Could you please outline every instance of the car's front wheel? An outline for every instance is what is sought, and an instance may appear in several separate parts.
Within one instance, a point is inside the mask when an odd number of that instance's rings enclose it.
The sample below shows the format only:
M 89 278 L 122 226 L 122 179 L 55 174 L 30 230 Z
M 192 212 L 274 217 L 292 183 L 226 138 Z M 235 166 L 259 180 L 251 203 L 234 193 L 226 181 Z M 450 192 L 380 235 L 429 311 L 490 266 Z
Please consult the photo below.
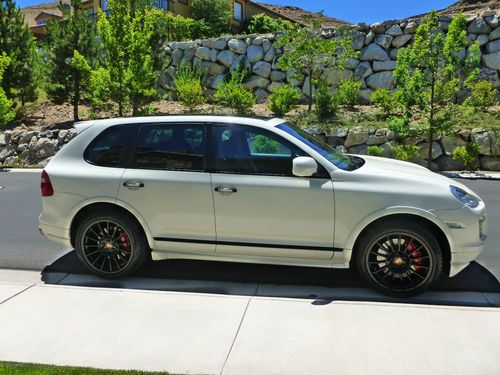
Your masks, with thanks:
M 99 210 L 89 215 L 82 220 L 76 231 L 75 244 L 76 252 L 81 262 L 93 273 L 103 278 L 114 279 L 130 275 L 136 271 L 146 260 L 149 252 L 147 241 L 138 223 L 129 216 L 119 211 L 111 210 Z
M 426 290 L 437 280 L 441 277 L 443 265 L 443 258 L 441 248 L 435 236 L 427 226 L 409 221 L 393 221 L 377 224 L 369 229 L 359 241 L 356 251 L 356 261 L 358 269 L 363 279 L 380 292 L 394 296 L 408 297 L 419 294 Z

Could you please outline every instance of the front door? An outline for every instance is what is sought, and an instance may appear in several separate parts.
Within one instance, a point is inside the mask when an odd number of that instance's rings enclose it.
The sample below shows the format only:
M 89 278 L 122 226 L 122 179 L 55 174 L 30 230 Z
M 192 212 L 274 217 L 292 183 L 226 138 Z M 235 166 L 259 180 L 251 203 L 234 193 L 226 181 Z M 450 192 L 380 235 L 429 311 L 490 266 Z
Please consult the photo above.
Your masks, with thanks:
M 307 156 L 304 152 L 286 140 L 265 129 L 235 125 L 213 125 L 213 134 L 215 146 L 215 171 L 212 175 L 212 185 L 215 209 L 217 238 L 217 254 L 222 255 L 227 254 L 247 256 L 291 258 L 303 258 L 325 260 L 332 258 L 333 254 L 334 226 L 334 198 L 333 185 L 328 173 L 321 168 L 318 174 L 310 178 L 300 178 L 292 175 L 292 160 L 297 156 Z
M 210 175 L 206 170 L 206 127 L 202 124 L 154 124 L 150 125 L 142 125 L 138 132 L 135 149 L 130 161 L 130 167 L 124 173 L 118 195 L 118 199 L 135 209 L 145 220 L 154 237 L 157 250 L 194 253 L 213 253 L 215 249 L 215 230 L 214 211 Z

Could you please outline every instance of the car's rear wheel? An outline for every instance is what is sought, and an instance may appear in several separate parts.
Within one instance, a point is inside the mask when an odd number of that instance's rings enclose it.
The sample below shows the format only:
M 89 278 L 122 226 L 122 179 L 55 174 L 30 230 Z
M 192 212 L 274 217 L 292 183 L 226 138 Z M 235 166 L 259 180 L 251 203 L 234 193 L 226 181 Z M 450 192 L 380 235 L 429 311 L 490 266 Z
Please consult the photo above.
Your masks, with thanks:
M 77 254 L 81 262 L 93 273 L 103 278 L 116 279 L 133 274 L 145 261 L 149 252 L 147 241 L 138 223 L 130 217 L 122 212 L 112 210 L 94 212 L 83 219 L 80 223 L 76 232 L 75 245 Z
M 356 260 L 358 269 L 363 279 L 380 292 L 389 295 L 407 297 L 417 295 L 428 289 L 442 275 L 443 258 L 440 246 L 434 234 L 426 226 L 419 223 L 393 221 L 377 224 L 368 230 L 360 240 L 356 250 Z

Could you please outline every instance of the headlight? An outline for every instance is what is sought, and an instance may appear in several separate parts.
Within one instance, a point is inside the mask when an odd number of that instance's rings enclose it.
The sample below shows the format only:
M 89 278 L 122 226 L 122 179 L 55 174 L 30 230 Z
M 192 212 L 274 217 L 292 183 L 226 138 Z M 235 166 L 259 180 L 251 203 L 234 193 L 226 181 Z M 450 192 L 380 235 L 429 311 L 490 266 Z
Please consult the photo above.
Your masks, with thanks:
M 479 199 L 460 188 L 452 185 L 451 184 L 450 189 L 452 194 L 465 205 L 472 208 L 476 208 L 479 204 Z

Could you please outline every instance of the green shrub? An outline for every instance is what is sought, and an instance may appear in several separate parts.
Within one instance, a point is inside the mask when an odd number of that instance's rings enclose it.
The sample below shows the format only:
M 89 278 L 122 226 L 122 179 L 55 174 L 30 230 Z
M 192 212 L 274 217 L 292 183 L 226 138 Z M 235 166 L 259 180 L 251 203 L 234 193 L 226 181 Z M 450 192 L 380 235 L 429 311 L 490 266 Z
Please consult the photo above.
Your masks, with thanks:
M 234 109 L 239 114 L 247 114 L 255 104 L 255 99 L 253 93 L 250 91 L 245 89 L 243 85 L 245 74 L 236 68 L 231 74 L 229 80 L 221 83 L 218 88 L 215 94 L 215 100 L 223 103 L 230 108 Z
M 344 105 L 352 107 L 360 103 L 360 99 L 359 95 L 362 83 L 353 79 L 349 80 L 345 80 L 341 82 L 338 88 L 337 92 L 339 104 Z
M 475 83 L 471 88 L 471 96 L 465 100 L 464 104 L 469 106 L 476 107 L 483 109 L 495 105 L 497 101 L 496 94 L 497 96 L 497 91 L 494 87 L 492 82 L 484 80 L 482 80 Z
M 467 170 L 474 172 L 478 170 L 479 158 L 479 145 L 474 143 L 470 143 L 465 146 L 461 146 L 456 148 L 453 152 L 453 159 L 462 162 Z
M 204 74 L 200 69 L 193 65 L 189 64 L 181 64 L 181 66 L 177 69 L 174 81 L 174 85 L 179 101 L 192 112 L 196 109 L 196 107 L 206 102 L 203 92 L 202 79 L 203 81 Z
M 401 145 L 399 146 L 394 146 L 390 148 L 393 158 L 403 161 L 411 161 L 409 162 L 416 161 L 418 158 L 420 153 L 420 149 L 418 146 L 410 145 Z
M 230 31 L 231 20 L 232 16 L 232 8 L 230 0 L 192 0 L 191 15 L 194 20 L 202 20 L 205 24 L 201 27 L 205 29 L 203 33 L 208 37 L 212 37 L 219 36 Z
M 9 122 L 15 118 L 15 112 L 13 109 L 13 103 L 6 95 L 3 88 L 0 85 L 0 125 L 5 125 Z M 10 63 L 11 59 L 5 55 L 7 54 L 3 53 L 0 56 L 0 84 L 3 79 L 3 75 L 5 70 Z
M 320 83 L 314 93 L 315 112 L 319 120 L 327 120 L 332 118 L 336 116 L 339 107 L 338 100 L 336 93 L 331 90 L 329 86 L 326 82 L 320 82 Z
M 248 33 L 263 34 L 282 32 L 291 30 L 295 27 L 291 22 L 271 17 L 262 13 L 255 15 L 251 18 L 250 23 L 248 27 Z
M 111 79 L 109 71 L 103 67 L 99 67 L 98 69 L 91 71 L 86 85 L 88 93 L 86 97 L 93 109 L 94 110 L 99 110 L 105 108 L 111 96 Z
M 372 105 L 381 110 L 384 116 L 389 116 L 393 111 L 396 106 L 395 98 L 390 89 L 378 88 L 380 89 L 375 90 L 373 94 L 371 95 L 370 100 Z
M 382 157 L 383 155 L 384 150 L 382 147 L 374 145 L 370 146 L 368 146 L 367 151 L 367 155 L 371 156 Z
M 269 104 L 269 108 L 275 116 L 281 117 L 292 110 L 295 105 L 297 104 L 301 97 L 301 94 L 299 90 L 289 85 L 285 85 L 272 94 L 269 98 L 270 102 Z

